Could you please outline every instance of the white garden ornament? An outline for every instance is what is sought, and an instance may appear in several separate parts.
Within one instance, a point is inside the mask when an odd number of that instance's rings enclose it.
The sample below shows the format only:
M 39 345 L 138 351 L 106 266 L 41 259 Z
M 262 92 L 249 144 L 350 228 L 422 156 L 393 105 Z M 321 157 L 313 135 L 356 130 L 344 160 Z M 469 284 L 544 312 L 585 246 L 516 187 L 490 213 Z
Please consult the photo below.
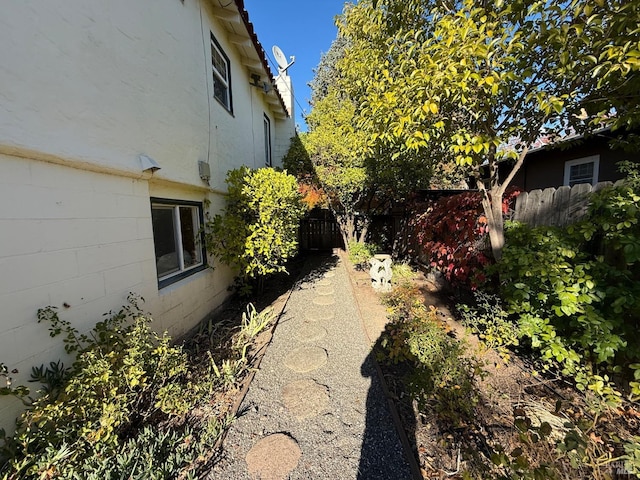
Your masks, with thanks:
M 378 254 L 368 260 L 371 266 L 369 271 L 372 281 L 373 288 L 380 291 L 387 291 L 391 290 L 392 268 L 391 270 L 392 261 L 391 256 L 387 254 Z

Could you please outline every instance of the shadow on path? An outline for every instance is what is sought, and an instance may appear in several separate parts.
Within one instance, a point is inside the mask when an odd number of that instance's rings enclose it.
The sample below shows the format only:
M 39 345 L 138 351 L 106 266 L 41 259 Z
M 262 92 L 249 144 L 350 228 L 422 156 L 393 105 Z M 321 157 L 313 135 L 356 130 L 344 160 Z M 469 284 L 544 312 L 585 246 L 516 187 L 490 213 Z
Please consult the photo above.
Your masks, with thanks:
M 375 356 L 380 338 L 361 366 L 362 377 L 371 378 L 371 385 L 367 394 L 366 411 L 366 424 L 363 439 L 357 480 L 368 480 L 372 479 L 389 480 L 417 479 L 422 477 L 415 464 L 415 460 L 411 463 L 410 454 L 414 460 L 417 456 L 414 434 L 408 440 L 405 430 L 397 431 L 402 428 L 395 408 L 389 404 L 387 387 L 380 380 L 381 372 L 376 363 Z M 410 427 L 411 432 L 415 432 L 415 419 L 412 414 L 413 423 Z

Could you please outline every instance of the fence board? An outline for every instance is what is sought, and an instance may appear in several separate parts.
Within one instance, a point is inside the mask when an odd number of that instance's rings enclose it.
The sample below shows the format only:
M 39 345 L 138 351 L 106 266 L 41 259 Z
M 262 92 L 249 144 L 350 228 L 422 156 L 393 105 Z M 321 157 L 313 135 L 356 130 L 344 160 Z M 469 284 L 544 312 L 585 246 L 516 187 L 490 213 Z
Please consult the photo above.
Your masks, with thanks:
M 568 214 L 570 206 L 571 192 L 571 187 L 567 186 L 561 186 L 556 191 L 554 195 L 553 206 L 554 214 L 554 221 L 549 225 L 564 226 L 568 224 Z
M 531 226 L 545 225 L 566 226 L 583 218 L 588 208 L 590 194 L 613 184 L 610 182 L 600 182 L 593 187 L 589 184 L 579 184 L 572 187 L 564 186 L 557 188 L 548 188 L 544 190 L 534 190 L 530 192 L 523 192 L 517 197 L 513 219 Z

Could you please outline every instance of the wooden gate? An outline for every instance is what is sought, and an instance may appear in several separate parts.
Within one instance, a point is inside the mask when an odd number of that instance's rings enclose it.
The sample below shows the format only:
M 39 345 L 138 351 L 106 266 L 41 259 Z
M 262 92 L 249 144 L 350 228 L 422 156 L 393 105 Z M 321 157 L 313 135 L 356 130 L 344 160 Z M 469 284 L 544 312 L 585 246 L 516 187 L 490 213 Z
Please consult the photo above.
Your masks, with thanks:
M 313 209 L 301 222 L 299 232 L 300 251 L 318 251 L 331 250 L 334 248 L 344 248 L 344 244 L 340 232 L 339 227 L 334 217 L 328 209 Z

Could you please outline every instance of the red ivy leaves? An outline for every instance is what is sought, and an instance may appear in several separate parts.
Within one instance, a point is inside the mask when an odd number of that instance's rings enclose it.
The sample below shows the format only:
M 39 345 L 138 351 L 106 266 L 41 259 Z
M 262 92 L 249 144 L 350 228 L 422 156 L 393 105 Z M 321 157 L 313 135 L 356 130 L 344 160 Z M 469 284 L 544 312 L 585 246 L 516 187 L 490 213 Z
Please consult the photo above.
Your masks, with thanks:
M 481 192 L 466 192 L 461 194 L 445 197 L 416 206 L 412 222 L 421 248 L 424 260 L 444 275 L 451 283 L 468 285 L 473 288 L 484 280 L 483 267 L 492 262 L 488 249 L 488 223 L 481 206 Z M 514 198 L 519 194 L 519 190 L 512 188 L 505 193 L 503 201 L 503 212 L 507 213 Z

